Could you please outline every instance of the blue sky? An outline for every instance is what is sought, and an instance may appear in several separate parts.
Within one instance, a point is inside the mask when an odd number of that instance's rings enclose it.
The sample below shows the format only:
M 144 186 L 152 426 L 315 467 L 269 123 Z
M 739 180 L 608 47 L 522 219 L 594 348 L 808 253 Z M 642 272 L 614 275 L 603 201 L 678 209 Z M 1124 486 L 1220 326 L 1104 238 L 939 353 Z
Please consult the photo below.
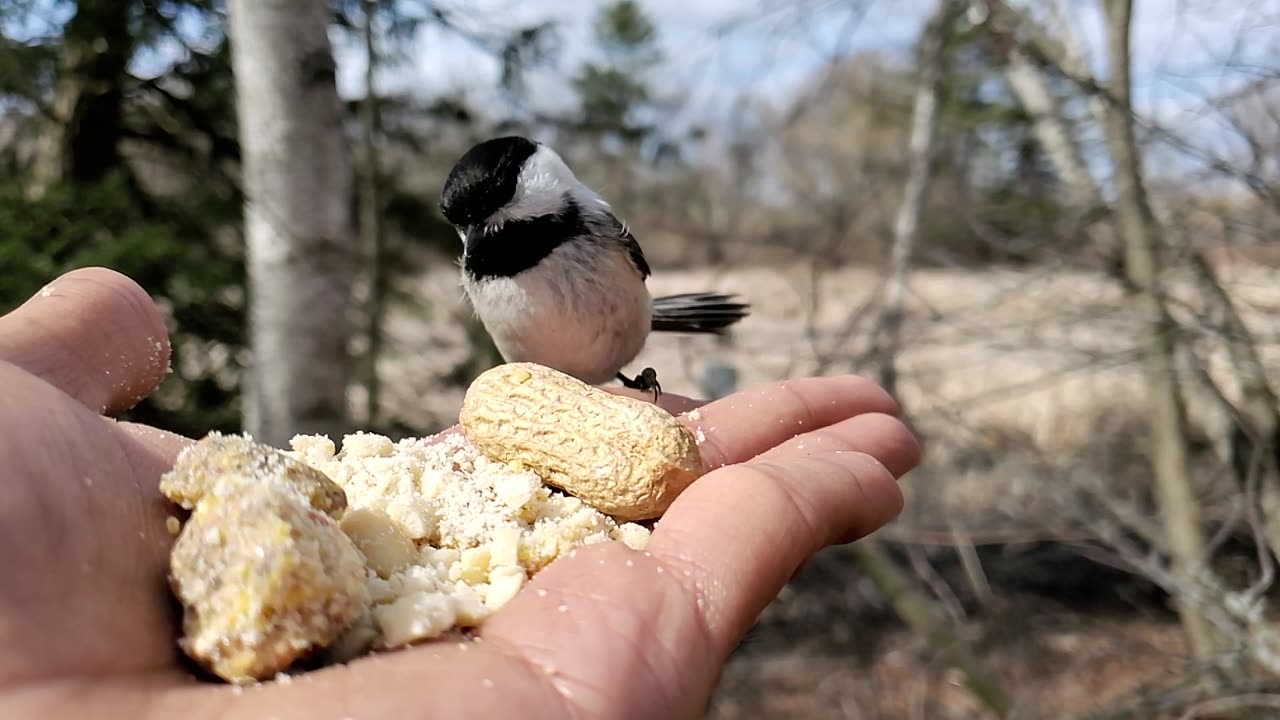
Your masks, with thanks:
M 898 54 L 908 52 L 934 0 L 865 0 L 781 2 L 777 0 L 639 0 L 657 24 L 667 61 L 654 78 L 658 87 L 687 99 L 686 115 L 712 118 L 742 91 L 783 102 L 834 55 L 871 51 Z M 1133 32 L 1135 99 L 1140 109 L 1166 123 L 1188 123 L 1207 97 L 1242 84 L 1253 76 L 1245 69 L 1223 70 L 1225 59 L 1240 65 L 1280 65 L 1280 0 L 1136 0 Z M 489 98 L 499 73 L 496 62 L 462 40 L 431 27 L 415 41 L 410 63 L 381 79 L 389 86 L 414 89 L 428 95 L 461 89 L 480 99 Z M 542 75 L 534 79 L 538 101 L 551 106 L 571 101 L 563 70 L 574 67 L 592 52 L 590 24 L 595 12 L 608 0 L 471 0 L 467 5 L 477 17 L 514 24 L 549 19 L 560 22 L 563 47 L 562 73 Z M 1096 72 L 1105 73 L 1099 0 L 1063 0 L 1063 6 Z M 362 92 L 363 57 L 357 48 L 339 47 L 340 87 L 348 95 Z M 800 10 L 771 12 L 768 8 L 799 6 Z M 1033 0 L 1014 4 L 1033 7 L 1039 4 Z

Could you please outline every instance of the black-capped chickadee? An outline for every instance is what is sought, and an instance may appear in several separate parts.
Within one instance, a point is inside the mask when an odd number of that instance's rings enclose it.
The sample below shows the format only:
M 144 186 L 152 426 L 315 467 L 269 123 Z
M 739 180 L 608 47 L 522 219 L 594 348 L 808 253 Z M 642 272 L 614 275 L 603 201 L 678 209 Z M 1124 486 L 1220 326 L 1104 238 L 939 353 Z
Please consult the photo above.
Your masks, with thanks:
M 636 239 L 603 198 L 579 181 L 558 154 L 548 146 L 516 135 L 488 140 L 469 149 L 453 166 L 443 186 L 440 205 L 443 215 L 456 229 L 463 242 L 461 265 L 465 293 L 505 362 L 532 362 L 548 366 L 596 386 L 617 379 L 626 387 L 660 393 L 655 370 L 647 367 L 633 379 L 620 371 L 638 355 L 651 331 L 720 334 L 747 315 L 748 306 L 734 301 L 734 296 L 705 292 L 651 298 L 645 282 L 652 272 Z

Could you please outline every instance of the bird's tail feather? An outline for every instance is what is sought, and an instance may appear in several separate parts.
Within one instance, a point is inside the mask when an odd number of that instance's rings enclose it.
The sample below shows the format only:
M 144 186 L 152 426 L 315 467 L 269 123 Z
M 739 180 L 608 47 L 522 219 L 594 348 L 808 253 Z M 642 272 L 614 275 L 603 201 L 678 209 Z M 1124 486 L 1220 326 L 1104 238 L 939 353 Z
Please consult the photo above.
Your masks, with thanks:
M 725 330 L 748 315 L 749 305 L 733 301 L 736 296 L 706 292 L 699 292 L 656 297 L 653 302 L 652 330 L 660 332 L 723 334 Z

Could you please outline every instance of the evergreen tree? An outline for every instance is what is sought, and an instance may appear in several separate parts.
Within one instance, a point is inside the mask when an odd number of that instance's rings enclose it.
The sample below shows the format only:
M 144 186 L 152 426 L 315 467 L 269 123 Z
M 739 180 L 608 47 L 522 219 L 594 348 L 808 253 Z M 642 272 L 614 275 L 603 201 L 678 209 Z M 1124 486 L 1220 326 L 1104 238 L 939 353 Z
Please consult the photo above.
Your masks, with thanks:
M 156 394 L 129 412 L 128 417 L 189 434 L 238 429 L 238 366 L 243 334 L 244 276 L 238 232 L 239 194 L 232 170 L 238 155 L 220 3 L 212 1 L 114 0 L 27 2 L 9 0 L 0 6 L 7 36 L 0 48 L 0 118 L 10 135 L 0 152 L 7 171 L 0 180 L 0 313 L 12 309 L 57 275 L 77 266 L 102 265 L 127 274 L 148 289 L 164 312 L 173 341 L 173 372 Z
M 585 63 L 572 80 L 579 99 L 579 129 L 598 138 L 619 140 L 629 144 L 643 140 L 656 130 L 651 121 L 643 117 L 643 111 L 652 98 L 646 77 L 662 60 L 654 25 L 635 0 L 620 0 L 601 9 L 595 21 L 594 32 L 601 59 Z

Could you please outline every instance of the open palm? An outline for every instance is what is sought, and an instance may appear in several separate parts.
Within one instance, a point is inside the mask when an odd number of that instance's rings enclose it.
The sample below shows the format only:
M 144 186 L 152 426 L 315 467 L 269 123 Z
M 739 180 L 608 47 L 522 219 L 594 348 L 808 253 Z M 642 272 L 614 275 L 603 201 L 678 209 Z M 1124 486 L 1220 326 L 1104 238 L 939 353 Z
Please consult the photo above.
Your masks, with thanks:
M 761 611 L 805 560 L 825 545 L 852 541 L 890 521 L 903 506 L 896 479 L 920 461 L 916 440 L 894 416 L 896 405 L 878 386 L 857 377 L 806 379 L 755 387 L 705 405 L 684 420 L 708 436 L 703 453 L 713 470 L 692 485 L 660 521 L 645 553 L 611 542 L 591 546 L 551 564 L 466 643 L 435 643 L 240 690 L 196 681 L 185 671 L 176 644 L 177 616 L 164 579 L 171 539 L 163 523 L 169 509 L 156 486 L 188 438 L 109 418 L 154 391 L 168 368 L 168 342 L 162 320 L 146 294 L 128 279 L 105 269 L 84 269 L 62 276 L 0 322 L 0 455 L 5 461 L 0 503 L 0 716 L 41 718 L 252 717 L 309 718 L 496 717 L 515 712 L 536 717 L 687 718 L 703 712 L 728 654 Z M 663 404 L 676 413 L 699 407 L 695 401 L 667 395 Z

